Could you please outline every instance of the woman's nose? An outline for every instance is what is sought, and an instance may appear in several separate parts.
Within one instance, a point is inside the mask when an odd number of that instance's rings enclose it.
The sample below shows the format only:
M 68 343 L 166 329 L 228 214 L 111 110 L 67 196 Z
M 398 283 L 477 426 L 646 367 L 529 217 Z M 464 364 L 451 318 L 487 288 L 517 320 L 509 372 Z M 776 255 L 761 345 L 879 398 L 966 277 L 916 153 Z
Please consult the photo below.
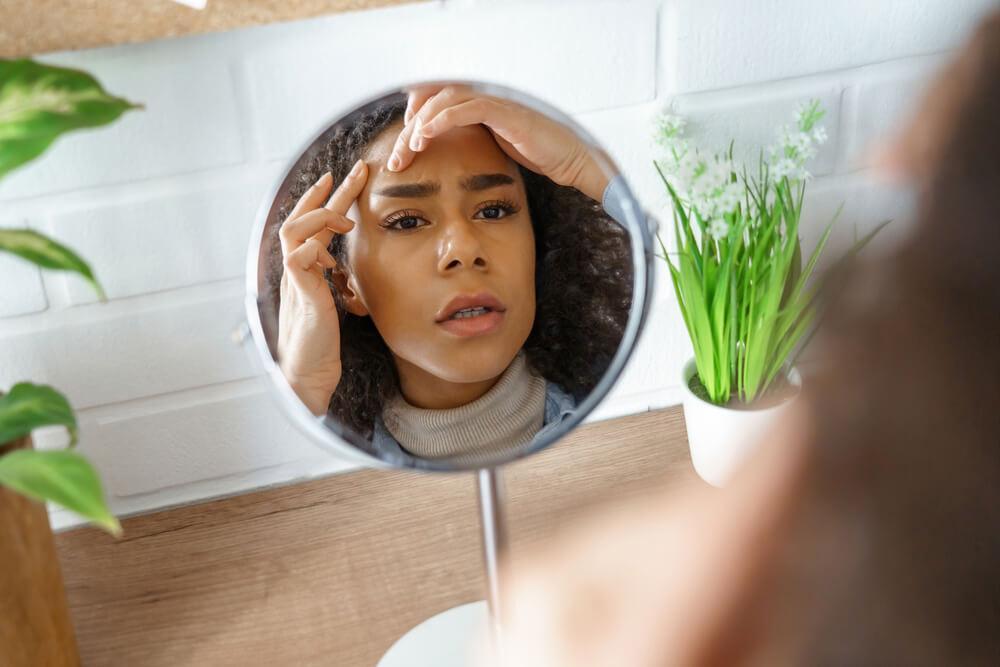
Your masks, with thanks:
M 461 267 L 485 270 L 488 266 L 486 252 L 471 222 L 465 221 L 458 221 L 453 223 L 445 225 L 445 229 L 440 241 L 439 269 L 442 273 L 455 270 Z

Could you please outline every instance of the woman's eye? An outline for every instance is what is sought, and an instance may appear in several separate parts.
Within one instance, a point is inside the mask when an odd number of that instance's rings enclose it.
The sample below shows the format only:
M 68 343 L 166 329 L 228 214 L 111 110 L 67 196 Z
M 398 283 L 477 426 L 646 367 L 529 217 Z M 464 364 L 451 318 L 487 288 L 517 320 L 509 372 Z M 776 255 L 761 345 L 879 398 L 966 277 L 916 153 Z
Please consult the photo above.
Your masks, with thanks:
M 394 216 L 390 216 L 381 226 L 395 231 L 407 231 L 416 229 L 431 224 L 418 215 L 408 212 L 401 212 Z M 476 211 L 475 217 L 490 220 L 500 220 L 516 213 L 521 209 L 516 204 L 504 202 L 489 203 Z
M 424 225 L 420 225 L 421 219 L 412 215 L 405 215 L 407 216 L 398 217 L 387 221 L 383 226 L 391 229 L 406 230 L 415 229 Z
M 517 212 L 520 208 L 515 205 L 510 203 L 499 203 L 488 204 L 477 211 L 484 219 L 502 219 Z

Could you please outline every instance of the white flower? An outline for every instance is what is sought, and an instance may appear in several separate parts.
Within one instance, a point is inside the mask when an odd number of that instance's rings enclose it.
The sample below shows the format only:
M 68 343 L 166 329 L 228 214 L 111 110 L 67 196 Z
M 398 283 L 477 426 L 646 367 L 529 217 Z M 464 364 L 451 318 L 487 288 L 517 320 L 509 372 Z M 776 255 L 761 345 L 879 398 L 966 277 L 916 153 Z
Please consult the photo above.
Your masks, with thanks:
M 807 153 L 812 147 L 812 137 L 808 133 L 800 132 L 795 135 L 792 139 L 791 146 L 800 153 Z
M 681 152 L 676 150 L 680 146 L 686 147 L 683 141 L 683 129 L 686 123 L 685 119 L 679 116 L 673 114 L 668 111 L 664 111 L 656 116 L 654 127 L 654 138 L 657 143 L 668 150 L 674 149 L 677 153 Z
M 828 139 L 824 128 L 811 126 L 824 114 L 816 101 L 799 105 L 796 115 L 797 123 L 796 127 L 786 125 L 779 128 L 777 145 L 770 147 L 768 152 L 772 175 L 778 180 L 786 177 L 792 180 L 809 180 L 811 175 L 804 166 L 817 155 L 819 146 Z
M 714 218 L 709 224 L 707 228 L 709 234 L 717 241 L 727 237 L 729 230 L 729 225 L 723 218 Z
M 790 126 L 784 125 L 779 128 L 778 132 L 779 142 L 779 146 L 784 149 L 794 145 L 798 132 Z
M 777 180 L 787 176 L 793 178 L 798 169 L 794 161 L 789 158 L 785 157 L 778 160 L 771 168 L 772 173 Z
M 800 126 L 806 121 L 809 110 L 810 105 L 806 102 L 801 102 L 797 107 L 795 116 L 796 124 Z
M 817 99 L 801 103 L 798 107 L 796 115 L 796 124 L 799 130 L 806 132 L 810 131 L 813 127 L 822 117 L 826 113 L 821 108 Z
M 682 133 L 683 129 L 686 125 L 686 118 L 668 113 L 661 116 L 660 127 L 662 132 L 670 136 L 675 136 Z
M 718 198 L 719 208 L 723 214 L 734 212 L 737 208 L 741 201 L 743 196 L 743 186 L 737 182 L 731 182 L 727 184 Z
M 732 162 L 717 155 L 707 159 L 696 153 L 686 155 L 679 163 L 675 174 L 676 184 L 672 182 L 679 195 L 697 212 L 702 219 L 707 220 L 717 217 L 735 208 L 732 196 L 726 197 L 727 188 L 731 185 L 731 176 L 734 170 Z
M 708 166 L 707 175 L 711 182 L 715 184 L 719 184 L 723 185 L 729 181 L 731 174 L 735 169 L 733 164 L 729 160 L 717 158 Z

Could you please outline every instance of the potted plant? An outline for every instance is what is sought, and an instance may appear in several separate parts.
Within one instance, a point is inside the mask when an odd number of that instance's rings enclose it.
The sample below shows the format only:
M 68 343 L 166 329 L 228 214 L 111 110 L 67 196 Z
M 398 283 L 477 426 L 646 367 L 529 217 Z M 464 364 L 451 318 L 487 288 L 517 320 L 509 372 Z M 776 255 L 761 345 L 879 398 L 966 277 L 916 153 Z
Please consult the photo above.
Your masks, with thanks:
M 794 125 L 782 128 L 779 143 L 765 156 L 761 150 L 754 174 L 734 166 L 732 142 L 727 153 L 702 153 L 683 138 L 684 120 L 668 112 L 659 115 L 655 136 L 666 156 L 653 162 L 667 190 L 672 207 L 675 253 L 669 253 L 661 237 L 662 258 L 667 262 L 677 300 L 695 355 L 682 369 L 683 404 L 693 465 L 701 478 L 720 487 L 774 419 L 787 409 L 799 392 L 802 378 L 794 365 L 795 356 L 816 315 L 816 283 L 809 281 L 837 216 L 828 223 L 804 266 L 799 231 L 804 193 L 809 174 L 805 167 L 827 135 L 817 122 L 825 115 L 817 100 L 801 105 Z
M 76 513 L 115 535 L 121 534 L 119 523 L 107 508 L 97 474 L 87 460 L 74 449 L 78 439 L 76 418 L 67 399 L 53 387 L 19 381 L 5 393 L 0 389 L 0 603 L 0 652 L 6 665 L 79 664 L 59 567 L 45 506 L 37 501 L 51 501 Z M 105 93 L 97 81 L 83 71 L 40 64 L 28 59 L 0 60 L 0 178 L 43 153 L 58 136 L 73 129 L 105 125 L 117 119 L 125 110 L 142 107 Z M 89 266 L 74 251 L 31 229 L 0 229 L 0 248 L 46 269 L 73 271 L 93 285 L 102 301 L 106 299 Z M 56 425 L 66 427 L 70 440 L 66 450 L 34 451 L 29 434 L 36 428 Z

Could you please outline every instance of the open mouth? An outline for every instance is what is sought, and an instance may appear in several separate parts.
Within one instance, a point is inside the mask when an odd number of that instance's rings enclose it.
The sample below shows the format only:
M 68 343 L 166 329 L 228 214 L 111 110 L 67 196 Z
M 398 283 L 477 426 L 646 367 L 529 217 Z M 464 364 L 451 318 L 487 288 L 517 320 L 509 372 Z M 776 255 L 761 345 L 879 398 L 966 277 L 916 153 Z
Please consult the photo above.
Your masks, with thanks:
M 480 305 L 479 307 L 467 308 L 457 311 L 449 318 L 450 320 L 471 318 L 486 314 L 494 311 L 491 309 Z
M 504 318 L 504 312 L 491 310 L 483 307 L 462 310 L 457 312 L 451 317 L 439 323 L 445 329 L 452 334 L 460 336 L 474 336 L 488 334 L 498 329 Z
M 440 311 L 436 320 L 446 331 L 459 336 L 470 336 L 481 335 L 493 332 L 500 326 L 505 316 L 506 308 L 502 302 L 492 294 L 485 292 L 475 295 L 461 295 L 454 298 Z

